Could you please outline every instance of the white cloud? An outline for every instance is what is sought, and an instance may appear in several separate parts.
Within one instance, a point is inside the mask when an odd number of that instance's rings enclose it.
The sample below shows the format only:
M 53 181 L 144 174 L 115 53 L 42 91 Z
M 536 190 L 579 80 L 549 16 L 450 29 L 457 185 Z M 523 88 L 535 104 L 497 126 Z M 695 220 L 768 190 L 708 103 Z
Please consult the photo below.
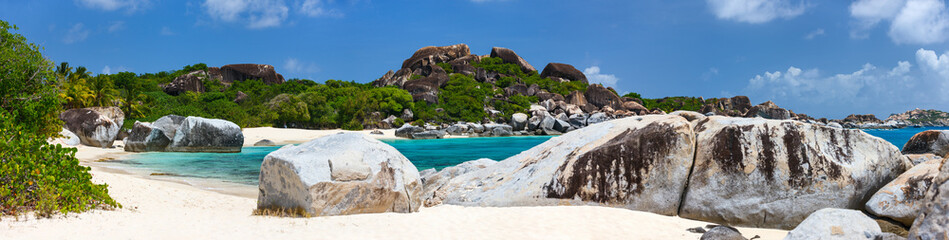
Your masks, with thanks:
M 168 27 L 166 26 L 163 26 L 160 32 L 161 35 L 168 36 L 173 36 L 177 34 Z
M 149 6 L 151 1 L 149 0 L 76 0 L 77 4 L 84 7 L 97 9 L 107 11 L 113 11 L 121 9 L 125 9 L 129 12 L 134 12 L 138 10 L 143 9 Z
M 112 74 L 111 69 L 107 64 L 102 70 L 101 73 L 104 74 Z
M 701 77 L 703 81 L 707 81 L 711 79 L 713 76 L 717 76 L 719 73 L 719 69 L 714 67 L 710 67 L 705 73 L 703 73 Z
M 111 33 L 125 29 L 125 25 L 124 21 L 115 21 L 117 22 L 113 22 L 108 28 L 108 32 Z
M 616 87 L 616 83 L 618 82 L 619 78 L 612 74 L 602 74 L 598 66 L 587 67 L 583 72 L 587 78 L 589 83 L 593 84 L 594 83 L 598 83 L 608 87 Z
M 818 36 L 824 35 L 825 33 L 824 29 L 820 28 L 818 29 L 813 31 L 807 34 L 804 38 L 808 40 L 811 40 Z
M 899 44 L 928 44 L 939 43 L 949 40 L 949 12 L 943 0 L 858 0 L 851 4 L 850 9 L 851 16 L 856 20 L 856 25 L 851 34 L 852 37 L 859 38 L 868 37 L 867 32 L 881 22 L 886 21 L 890 22 L 888 34 L 893 41 Z
M 69 44 L 82 41 L 86 39 L 90 35 L 90 31 L 84 27 L 83 23 L 75 23 L 69 30 L 63 40 L 64 43 Z
M 344 14 L 339 10 L 334 8 L 330 8 L 326 7 L 326 2 L 332 3 L 332 0 L 328 1 L 320 0 L 305 0 L 300 4 L 299 9 L 300 13 L 310 17 L 342 17 Z
M 711 10 L 717 18 L 755 24 L 768 22 L 778 18 L 783 18 L 788 19 L 796 17 L 804 13 L 807 7 L 802 1 L 796 4 L 790 2 L 790 0 L 706 0 Z
M 305 62 L 295 58 L 288 58 L 284 63 L 283 67 L 283 71 L 294 74 L 310 74 L 315 73 L 320 71 L 320 68 L 315 63 L 309 62 Z
M 750 79 L 745 92 L 761 101 L 772 100 L 780 105 L 801 113 L 821 113 L 835 115 L 842 117 L 852 113 L 874 113 L 885 119 L 886 114 L 903 111 L 917 107 L 949 106 L 949 97 L 944 93 L 949 91 L 949 52 L 939 55 L 933 50 L 919 49 L 916 53 L 916 68 L 908 61 L 899 61 L 893 68 L 880 68 L 868 63 L 856 71 L 829 75 L 821 73 L 818 69 L 805 69 L 790 67 L 786 71 L 766 72 Z
M 208 14 L 214 19 L 226 22 L 238 22 L 247 24 L 248 28 L 256 29 L 280 26 L 287 17 L 289 9 L 283 0 L 205 0 L 203 5 Z

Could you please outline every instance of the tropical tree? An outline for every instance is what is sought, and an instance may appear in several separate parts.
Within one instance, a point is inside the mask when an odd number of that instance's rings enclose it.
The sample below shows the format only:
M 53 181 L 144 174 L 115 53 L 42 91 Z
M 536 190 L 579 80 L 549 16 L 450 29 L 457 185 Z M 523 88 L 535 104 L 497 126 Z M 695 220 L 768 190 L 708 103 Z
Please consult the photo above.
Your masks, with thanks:
M 110 75 L 101 74 L 91 78 L 88 82 L 88 86 L 93 96 L 93 102 L 92 100 L 94 106 L 115 106 L 120 104 L 119 93 L 114 87 L 115 86 Z

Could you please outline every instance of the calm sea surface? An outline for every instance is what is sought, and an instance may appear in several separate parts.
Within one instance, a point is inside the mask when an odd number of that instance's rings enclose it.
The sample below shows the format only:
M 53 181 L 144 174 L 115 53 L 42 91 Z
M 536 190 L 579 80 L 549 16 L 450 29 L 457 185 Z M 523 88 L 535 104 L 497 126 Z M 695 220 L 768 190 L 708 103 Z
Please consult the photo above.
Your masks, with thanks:
M 119 163 L 157 173 L 162 173 L 185 177 L 205 178 L 252 185 L 257 185 L 260 166 L 263 159 L 267 154 L 281 147 L 244 147 L 241 153 L 146 153 L 129 155 L 119 161 Z M 483 158 L 502 160 L 542 143 L 550 138 L 546 136 L 524 137 L 455 138 L 451 139 L 413 140 L 384 140 L 410 159 L 419 170 L 432 168 L 439 169 L 458 164 L 465 161 Z M 909 128 L 890 130 L 864 130 L 868 133 L 882 138 L 901 148 L 916 133 L 929 129 L 949 130 L 945 128 Z

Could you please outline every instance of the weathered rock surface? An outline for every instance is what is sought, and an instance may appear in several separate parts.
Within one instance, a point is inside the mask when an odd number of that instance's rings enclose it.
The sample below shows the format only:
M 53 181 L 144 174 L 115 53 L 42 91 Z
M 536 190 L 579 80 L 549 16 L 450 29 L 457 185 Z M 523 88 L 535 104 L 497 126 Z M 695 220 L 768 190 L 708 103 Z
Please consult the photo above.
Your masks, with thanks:
M 881 230 L 875 221 L 859 211 L 846 209 L 825 208 L 817 211 L 811 214 L 799 225 L 789 232 L 784 240 L 802 240 L 823 239 L 827 240 L 838 239 L 842 240 L 863 239 L 874 239 L 875 236 L 882 234 Z
M 499 47 L 493 47 L 489 57 L 501 58 L 505 63 L 512 63 L 520 66 L 522 71 L 526 73 L 532 72 L 537 70 L 512 50 L 510 49 Z
M 435 130 L 426 130 L 428 131 L 417 132 L 413 132 L 411 135 L 411 139 L 439 139 L 443 138 L 446 134 L 446 132 L 445 131 Z
M 449 182 L 454 177 L 470 172 L 488 167 L 497 163 L 497 161 L 485 158 L 464 162 L 455 166 L 445 168 L 437 172 L 430 168 L 431 171 L 421 173 L 421 181 L 423 184 L 422 198 L 426 207 L 429 207 L 441 204 L 441 202 L 433 198 L 434 192 Z
M 284 77 L 280 74 L 277 73 L 272 65 L 260 64 L 229 64 L 221 67 L 220 70 L 222 77 L 221 82 L 225 84 L 229 84 L 240 81 L 255 79 L 259 79 L 266 84 L 279 84 L 284 82 Z
M 232 122 L 219 119 L 209 119 L 198 117 L 189 116 L 183 120 L 176 130 L 171 143 L 168 147 L 168 151 L 179 152 L 240 152 L 244 141 L 244 137 L 240 127 Z
M 902 152 L 905 154 L 919 154 L 932 153 L 938 156 L 944 156 L 949 154 L 949 130 L 928 130 L 915 134 L 903 147 Z
M 424 47 L 416 51 L 413 56 L 403 62 L 402 69 L 417 69 L 423 67 L 431 66 L 440 63 L 448 62 L 457 58 L 470 55 L 470 48 L 465 44 L 455 44 L 457 45 L 443 46 L 439 47 L 433 46 Z
M 942 159 L 942 157 L 931 153 L 927 153 L 925 154 L 904 154 L 914 165 L 914 166 L 931 160 L 938 159 Z
M 932 185 L 927 192 L 923 200 L 925 204 L 920 211 L 909 232 L 908 239 L 949 239 L 949 164 L 947 159 L 943 159 L 942 165 L 940 166 L 939 173 L 934 180 Z
M 587 79 L 584 73 L 569 64 L 559 63 L 548 63 L 540 74 L 540 78 L 557 77 L 571 81 L 580 81 L 587 84 Z
M 129 136 L 125 141 L 124 151 L 131 152 L 142 152 L 161 151 L 165 151 L 167 147 L 172 141 L 167 137 L 162 129 L 154 127 L 154 125 L 146 122 L 135 122 Z
M 745 117 L 750 118 L 759 117 L 767 119 L 784 120 L 791 119 L 790 111 L 779 107 L 771 101 L 768 101 L 752 107 L 745 115 Z
M 522 113 L 516 113 L 512 115 L 510 123 L 511 126 L 513 131 L 519 131 L 523 130 L 527 128 L 528 121 L 528 117 L 526 114 Z
M 695 162 L 679 215 L 688 218 L 731 225 L 791 229 L 813 212 L 827 207 L 861 209 L 866 201 L 874 192 L 910 167 L 911 163 L 901 155 L 896 147 L 886 141 L 857 130 L 836 129 L 789 120 L 784 121 L 713 116 L 696 124 L 696 148 Z
M 908 226 L 912 224 L 915 219 L 919 214 L 919 211 L 925 203 L 923 200 L 929 188 L 938 174 L 942 159 L 934 159 L 915 166 L 904 173 L 891 182 L 886 185 L 875 193 L 866 204 L 866 210 L 871 214 L 881 217 L 886 217 L 900 222 Z
M 540 145 L 491 166 L 453 178 L 450 182 L 435 192 L 433 200 L 451 204 L 475 206 L 521 206 L 586 204 L 618 207 L 675 216 L 687 180 L 694 147 L 692 128 L 685 119 L 677 116 L 646 116 L 618 119 L 583 128 L 552 139 Z
M 111 147 L 116 137 L 122 126 L 122 122 L 115 120 L 109 117 L 110 115 L 117 118 L 122 117 L 118 120 L 124 120 L 124 116 L 119 108 L 114 107 L 108 108 L 90 108 L 72 109 L 65 111 L 58 116 L 65 123 L 65 128 L 76 135 L 79 139 L 81 144 L 89 146 L 106 148 Z
M 403 213 L 416 212 L 421 205 L 422 184 L 416 167 L 393 147 L 359 133 L 343 133 L 323 137 L 295 146 L 289 145 L 267 155 L 261 167 L 258 202 L 258 209 L 302 209 L 314 216 L 344 215 L 366 213 L 396 212 Z

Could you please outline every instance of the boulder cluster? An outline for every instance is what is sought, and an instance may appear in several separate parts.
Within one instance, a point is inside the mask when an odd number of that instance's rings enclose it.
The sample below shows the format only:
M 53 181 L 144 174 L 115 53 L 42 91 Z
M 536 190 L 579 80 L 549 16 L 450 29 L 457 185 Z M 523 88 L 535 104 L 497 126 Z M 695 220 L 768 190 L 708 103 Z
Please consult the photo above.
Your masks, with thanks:
M 65 137 L 65 144 L 73 146 L 80 144 L 93 147 L 110 148 L 119 135 L 123 124 L 125 116 L 121 109 L 114 107 L 94 107 L 88 108 L 71 109 L 63 112 L 58 116 L 64 123 L 64 128 L 61 134 Z M 73 139 L 73 136 L 79 140 L 77 144 Z
M 151 123 L 136 121 L 128 137 L 124 139 L 125 145 L 124 150 L 130 152 L 151 152 L 155 151 L 182 152 L 216 152 L 221 153 L 240 152 L 244 142 L 244 137 L 240 127 L 232 122 L 219 119 L 209 119 L 191 116 L 187 117 L 172 115 L 167 115 Z

